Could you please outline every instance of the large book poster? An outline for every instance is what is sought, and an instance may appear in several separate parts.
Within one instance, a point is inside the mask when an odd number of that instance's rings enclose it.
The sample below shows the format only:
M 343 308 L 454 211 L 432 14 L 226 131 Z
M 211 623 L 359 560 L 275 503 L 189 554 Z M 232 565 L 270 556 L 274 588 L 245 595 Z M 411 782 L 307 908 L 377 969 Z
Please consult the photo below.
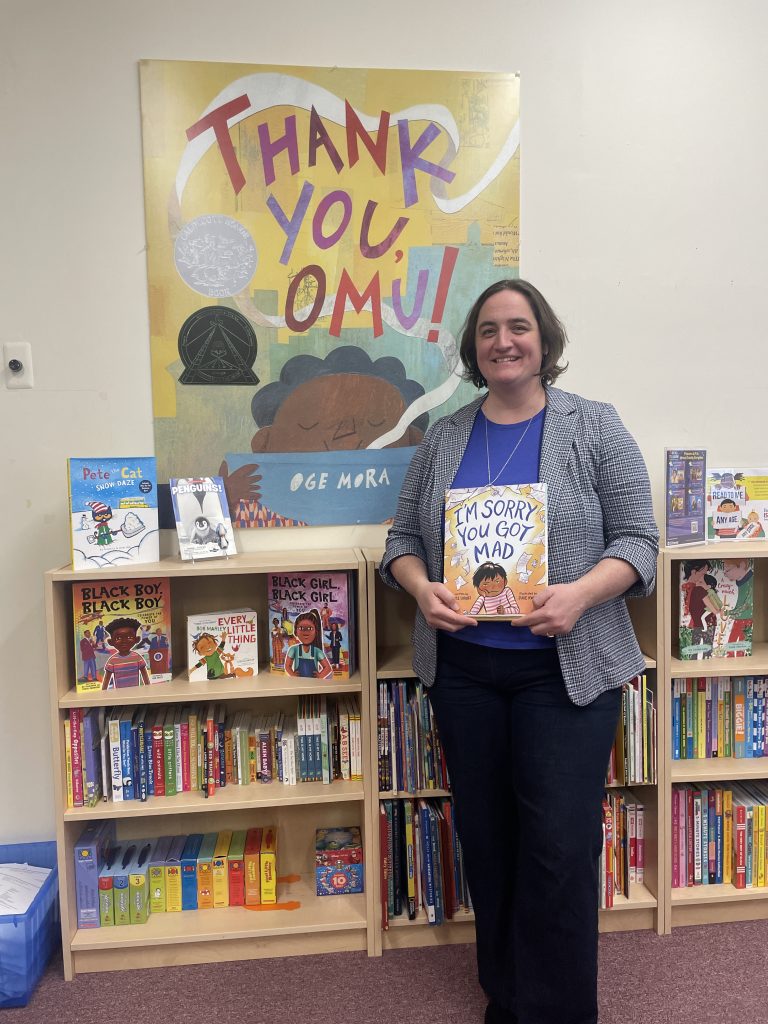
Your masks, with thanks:
M 384 522 L 391 518 L 410 457 L 430 422 L 466 403 L 476 392 L 460 380 L 458 338 L 464 317 L 479 292 L 498 278 L 518 276 L 519 170 L 519 77 L 513 74 L 262 66 L 146 60 L 140 64 L 154 418 L 158 477 L 223 476 L 235 526 Z

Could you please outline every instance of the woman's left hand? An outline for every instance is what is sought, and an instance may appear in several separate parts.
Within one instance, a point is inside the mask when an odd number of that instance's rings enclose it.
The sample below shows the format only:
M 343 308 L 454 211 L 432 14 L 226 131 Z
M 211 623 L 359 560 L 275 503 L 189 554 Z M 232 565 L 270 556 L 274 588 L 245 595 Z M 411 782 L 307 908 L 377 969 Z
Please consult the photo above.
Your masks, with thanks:
M 580 616 L 588 607 L 582 596 L 578 583 L 553 584 L 534 597 L 535 610 L 511 621 L 514 626 L 528 626 L 535 635 L 544 636 L 555 636 L 569 633 Z

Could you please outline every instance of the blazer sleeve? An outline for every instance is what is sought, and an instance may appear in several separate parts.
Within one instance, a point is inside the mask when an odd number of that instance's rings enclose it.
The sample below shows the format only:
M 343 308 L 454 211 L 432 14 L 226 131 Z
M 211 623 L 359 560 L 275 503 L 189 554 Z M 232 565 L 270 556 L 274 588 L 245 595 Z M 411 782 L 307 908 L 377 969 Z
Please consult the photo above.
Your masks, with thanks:
M 428 559 L 422 535 L 422 513 L 424 503 L 428 501 L 426 489 L 432 463 L 434 448 L 434 439 L 438 429 L 437 423 L 427 433 L 415 452 L 408 469 L 399 496 L 397 510 L 388 534 L 379 572 L 384 582 L 396 589 L 402 589 L 390 571 L 390 565 L 398 557 L 409 554 L 418 557 L 427 565 Z
M 659 532 L 654 518 L 649 478 L 642 455 L 637 444 L 612 405 L 605 404 L 601 409 L 600 423 L 601 439 L 601 451 L 598 472 L 598 490 L 603 512 L 606 547 L 602 557 L 622 559 L 632 565 L 640 578 L 626 593 L 625 598 L 651 595 L 655 584 L 659 539 Z

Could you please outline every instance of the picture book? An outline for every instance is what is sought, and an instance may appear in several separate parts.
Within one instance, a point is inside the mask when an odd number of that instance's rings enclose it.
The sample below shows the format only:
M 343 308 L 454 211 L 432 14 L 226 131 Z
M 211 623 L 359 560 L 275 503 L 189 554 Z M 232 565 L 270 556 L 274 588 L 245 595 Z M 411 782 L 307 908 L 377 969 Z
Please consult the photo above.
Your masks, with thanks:
M 252 677 L 258 673 L 258 645 L 257 614 L 252 608 L 240 609 L 189 615 L 187 619 L 187 659 L 189 680 L 193 682 L 240 677 Z
M 665 455 L 665 543 L 669 547 L 704 542 L 705 531 L 706 449 L 692 449 L 666 448 Z
M 511 485 L 485 485 L 475 488 L 450 489 L 446 492 L 444 542 L 444 582 L 456 597 L 461 612 L 485 620 L 508 620 L 533 610 L 533 598 L 547 586 L 547 530 L 546 483 Z
M 181 558 L 187 560 L 221 557 L 236 554 L 236 549 L 225 488 L 221 477 L 204 477 L 200 478 L 175 478 L 170 480 L 170 488 Z
M 170 581 L 166 578 L 102 579 L 72 584 L 75 663 L 75 686 L 78 693 L 171 681 L 172 674 Z
M 270 671 L 296 676 L 324 679 L 347 679 L 355 669 L 356 659 L 355 634 L 356 630 L 353 577 L 345 571 L 303 572 L 267 574 L 270 651 Z
M 680 562 L 680 604 L 679 623 L 680 659 L 687 660 L 720 657 L 736 657 L 750 655 L 752 651 L 754 569 L 753 560 L 745 558 L 688 560 Z
M 151 562 L 159 560 L 159 539 L 156 464 L 154 456 L 122 459 L 96 458 L 68 458 L 70 530 L 73 569 L 84 570 Z
M 765 540 L 768 532 L 768 468 L 746 469 L 727 468 L 723 469 L 707 469 L 706 498 L 707 539 L 712 541 Z

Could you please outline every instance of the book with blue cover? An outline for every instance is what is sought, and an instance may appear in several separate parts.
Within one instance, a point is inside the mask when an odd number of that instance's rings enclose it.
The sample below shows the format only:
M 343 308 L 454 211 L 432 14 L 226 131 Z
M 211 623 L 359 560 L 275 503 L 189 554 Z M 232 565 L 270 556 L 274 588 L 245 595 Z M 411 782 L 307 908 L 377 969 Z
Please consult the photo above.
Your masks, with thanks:
M 156 462 L 154 457 L 120 458 L 97 458 L 68 458 L 70 529 L 72 565 L 75 570 L 89 570 L 151 562 L 159 560 L 159 537 Z

